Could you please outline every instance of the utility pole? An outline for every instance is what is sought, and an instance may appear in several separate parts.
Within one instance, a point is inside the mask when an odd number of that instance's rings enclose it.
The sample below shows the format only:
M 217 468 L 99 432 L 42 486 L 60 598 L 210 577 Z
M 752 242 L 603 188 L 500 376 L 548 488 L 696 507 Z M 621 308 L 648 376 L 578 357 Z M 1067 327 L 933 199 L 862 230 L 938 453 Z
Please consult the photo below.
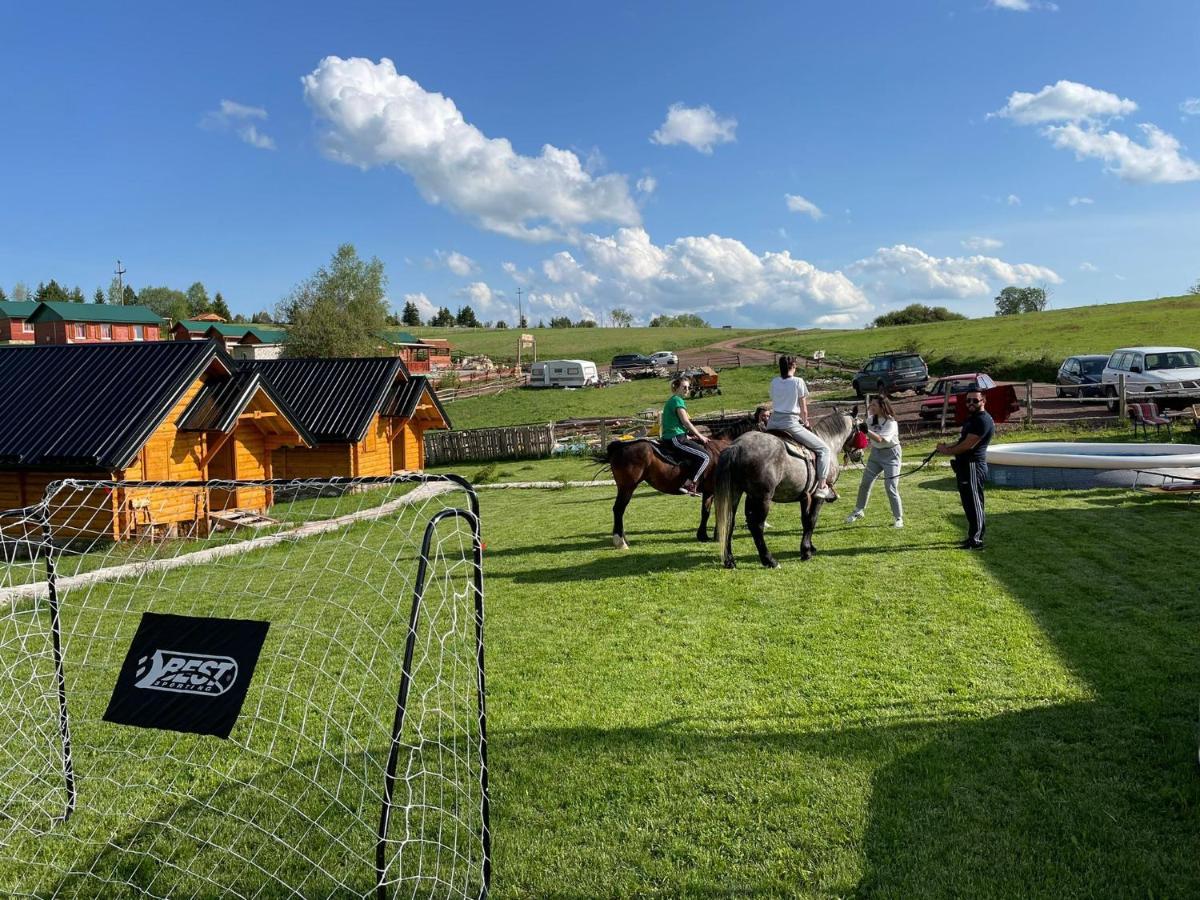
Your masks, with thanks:
M 118 259 L 114 273 L 118 279 L 118 301 L 122 306 L 124 302 L 123 285 L 123 276 L 127 270 L 121 265 L 121 261 Z
M 522 328 L 525 327 L 524 319 L 521 302 L 522 290 L 519 286 L 516 291 L 518 299 L 519 314 L 518 317 L 518 328 Z

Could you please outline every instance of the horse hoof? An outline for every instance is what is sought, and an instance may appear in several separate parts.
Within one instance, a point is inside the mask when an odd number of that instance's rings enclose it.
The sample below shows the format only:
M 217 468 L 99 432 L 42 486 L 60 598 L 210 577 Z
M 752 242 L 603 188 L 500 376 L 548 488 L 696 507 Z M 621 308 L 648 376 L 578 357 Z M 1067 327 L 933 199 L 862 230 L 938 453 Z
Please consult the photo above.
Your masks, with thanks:
M 763 566 L 767 568 L 779 568 L 780 564 L 773 557 L 769 557 L 763 560 L 762 561 Z
M 733 558 L 728 558 L 723 561 L 723 566 L 727 569 L 736 569 L 736 562 Z
M 621 550 L 625 550 L 629 549 L 628 545 L 625 539 L 619 535 L 613 535 L 612 540 L 613 548 Z
M 696 539 L 698 542 L 705 543 L 711 542 L 712 540 L 707 534 L 702 532 L 697 532 Z

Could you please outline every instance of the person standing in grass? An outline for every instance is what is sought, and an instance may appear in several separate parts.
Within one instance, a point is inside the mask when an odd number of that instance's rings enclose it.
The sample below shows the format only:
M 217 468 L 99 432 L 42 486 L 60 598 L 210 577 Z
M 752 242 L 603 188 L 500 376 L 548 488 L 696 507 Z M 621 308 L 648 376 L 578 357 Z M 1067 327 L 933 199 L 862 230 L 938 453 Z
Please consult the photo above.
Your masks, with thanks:
M 885 396 L 875 396 L 869 401 L 867 421 L 862 425 L 870 443 L 870 455 L 860 484 L 855 508 L 845 521 L 848 525 L 863 518 L 873 484 L 881 474 L 884 478 L 884 486 L 891 508 L 894 528 L 903 528 L 903 509 L 898 487 L 901 463 L 901 451 L 898 425 L 890 401 Z
M 681 493 L 695 495 L 699 494 L 697 485 L 702 479 L 710 463 L 710 455 L 703 445 L 708 444 L 708 438 L 698 431 L 691 421 L 686 409 L 685 398 L 690 388 L 690 380 L 685 376 L 678 376 L 671 382 L 672 394 L 664 405 L 661 416 L 660 435 L 662 441 L 669 442 L 676 448 L 696 458 L 697 469 L 680 488 Z
M 809 392 L 805 380 L 796 376 L 797 360 L 792 356 L 781 356 L 779 360 L 780 375 L 772 379 L 770 386 L 772 412 L 767 424 L 767 429 L 787 432 L 801 445 L 813 451 L 816 457 L 817 483 L 813 493 L 815 497 L 829 501 L 836 500 L 838 496 L 827 484 L 831 453 L 828 446 L 810 427 L 807 400 Z
M 986 449 L 995 432 L 994 421 L 985 408 L 985 394 L 976 386 L 967 392 L 964 398 L 968 413 L 959 441 L 952 445 L 938 443 L 937 452 L 953 457 L 951 465 L 955 475 L 960 498 L 968 523 L 967 537 L 959 546 L 966 550 L 982 550 L 984 546 L 985 518 L 985 499 L 984 490 L 987 474 Z

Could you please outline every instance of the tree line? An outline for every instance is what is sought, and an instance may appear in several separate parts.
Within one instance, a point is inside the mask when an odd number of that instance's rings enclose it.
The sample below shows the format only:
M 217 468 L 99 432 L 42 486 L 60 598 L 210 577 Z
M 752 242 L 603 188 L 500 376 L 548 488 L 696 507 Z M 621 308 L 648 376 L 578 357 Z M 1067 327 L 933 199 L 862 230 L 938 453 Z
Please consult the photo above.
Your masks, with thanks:
M 219 290 L 211 298 L 205 285 L 199 281 L 193 283 L 185 292 L 164 286 L 149 286 L 138 290 L 113 278 L 107 291 L 100 287 L 96 288 L 90 301 L 95 304 L 128 305 L 141 305 L 149 308 L 162 318 L 178 321 L 213 312 L 227 321 L 242 323 L 270 323 L 274 321 L 272 315 L 264 310 L 248 318 L 242 314 L 234 314 Z M 78 285 L 69 290 L 52 278 L 31 291 L 23 282 L 17 282 L 9 296 L 0 286 L 0 301 L 66 302 L 81 303 L 87 302 L 82 290 Z

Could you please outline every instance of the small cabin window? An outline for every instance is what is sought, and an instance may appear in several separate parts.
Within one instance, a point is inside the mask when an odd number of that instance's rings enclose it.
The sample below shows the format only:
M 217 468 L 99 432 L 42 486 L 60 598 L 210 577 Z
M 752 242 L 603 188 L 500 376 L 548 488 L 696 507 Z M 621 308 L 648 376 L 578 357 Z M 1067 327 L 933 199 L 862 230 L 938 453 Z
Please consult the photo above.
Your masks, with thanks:
M 73 326 L 73 335 L 75 339 L 86 339 L 86 325 L 79 323 L 75 323 Z
M 135 325 L 133 329 L 134 335 L 134 340 L 139 341 L 144 340 L 145 336 L 144 331 L 144 326 L 140 325 Z
M 111 324 L 100 324 L 100 336 L 102 340 L 112 340 L 112 328 Z
M 564 368 L 560 367 L 554 367 L 553 372 L 554 375 L 561 375 L 565 374 Z
M 22 321 L 21 326 L 21 331 L 26 334 L 32 334 L 34 331 L 34 326 L 30 322 L 26 321 Z

